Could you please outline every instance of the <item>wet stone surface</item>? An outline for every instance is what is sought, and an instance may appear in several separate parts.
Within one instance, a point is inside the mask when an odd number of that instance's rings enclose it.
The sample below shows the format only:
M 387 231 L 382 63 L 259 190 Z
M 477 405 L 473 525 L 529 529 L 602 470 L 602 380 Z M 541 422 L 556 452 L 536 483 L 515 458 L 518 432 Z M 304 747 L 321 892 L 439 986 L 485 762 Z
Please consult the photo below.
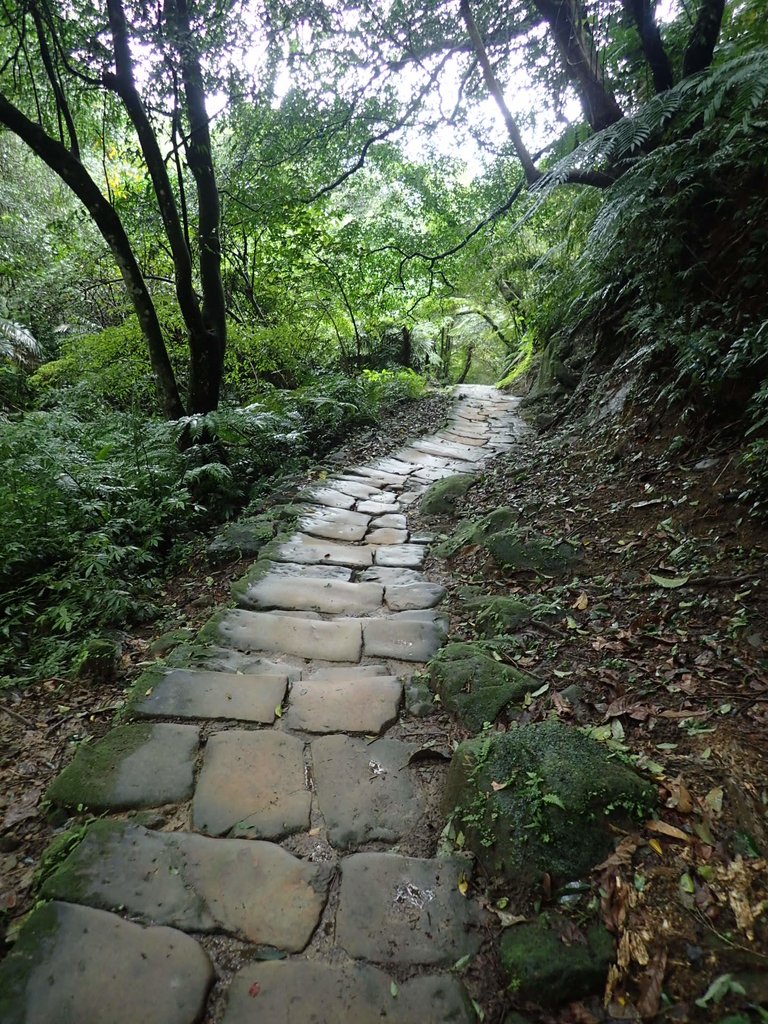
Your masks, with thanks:
M 424 813 L 424 800 L 420 790 L 407 766 L 416 745 L 388 739 L 381 739 L 371 743 L 366 740 L 343 735 L 330 735 L 312 741 L 312 763 L 319 804 L 333 847 L 347 850 L 374 840 L 395 842 L 408 832 Z
M 224 1024 L 357 1024 L 379 1024 L 386 1020 L 403 1024 L 471 1024 L 476 1018 L 461 982 L 449 975 L 428 975 L 415 978 L 398 985 L 383 971 L 373 966 L 352 964 L 335 967 L 313 962 L 289 961 L 248 965 L 238 972 L 229 990 Z
M 87 1024 L 192 1024 L 199 1020 L 214 974 L 210 960 L 197 942 L 182 932 L 164 927 L 143 928 L 106 912 L 55 901 L 39 908 L 30 916 L 13 950 L 0 966 L 0 1018 L 4 1024 L 48 1024 L 68 1022 Z
M 361 853 L 345 858 L 341 865 L 342 878 L 340 903 L 336 923 L 338 941 L 351 956 L 377 963 L 450 965 L 465 955 L 477 952 L 483 939 L 478 928 L 482 921 L 480 909 L 459 892 L 459 881 L 469 873 L 470 861 L 409 858 L 387 853 Z
M 251 941 L 291 952 L 303 950 L 317 924 L 326 898 L 332 870 L 328 865 L 314 865 L 297 859 L 273 843 L 232 839 L 213 839 L 189 833 L 163 833 L 124 823 L 100 821 L 91 826 L 84 840 L 45 882 L 42 892 L 46 897 L 80 903 L 107 910 L 124 909 L 146 921 L 199 932 L 222 930 Z
M 272 731 L 254 731 L 232 730 L 211 736 L 206 747 L 203 764 L 193 802 L 193 821 L 195 829 L 215 836 L 232 835 L 252 838 L 275 839 L 308 828 L 311 797 L 306 785 L 303 742 L 295 737 Z
M 302 681 L 292 684 L 289 696 L 290 705 L 283 719 L 287 728 L 312 733 L 346 732 L 378 735 L 384 728 L 396 720 L 402 695 L 402 685 L 396 677 L 364 677 L 340 678 L 331 676 L 327 679 Z

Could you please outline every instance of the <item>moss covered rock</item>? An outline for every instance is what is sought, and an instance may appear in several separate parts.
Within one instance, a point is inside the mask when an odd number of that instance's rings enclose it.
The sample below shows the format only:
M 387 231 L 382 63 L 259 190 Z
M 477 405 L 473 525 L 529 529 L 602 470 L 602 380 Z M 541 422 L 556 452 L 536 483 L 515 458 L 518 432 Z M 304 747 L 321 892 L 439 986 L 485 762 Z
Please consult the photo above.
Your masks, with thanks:
M 244 559 L 255 558 L 282 532 L 294 527 L 299 515 L 306 511 L 306 506 L 290 504 L 276 506 L 256 516 L 242 518 L 226 525 L 218 532 L 208 548 L 208 557 L 215 565 L 240 558 Z
M 497 660 L 488 645 L 468 642 L 450 644 L 440 650 L 426 667 L 431 688 L 440 696 L 443 707 L 452 713 L 471 730 L 479 731 L 486 722 L 493 722 L 504 709 L 511 704 L 521 702 L 527 692 L 537 689 L 540 684 L 538 680 Z
M 197 727 L 186 725 L 139 723 L 119 726 L 97 742 L 80 746 L 73 760 L 60 774 L 47 790 L 46 797 L 54 804 L 72 808 L 85 807 L 100 810 L 158 806 L 188 799 L 192 792 L 194 765 L 199 743 L 199 732 Z
M 610 754 L 609 750 L 574 727 L 553 720 L 474 738 L 459 745 L 452 760 L 446 790 L 446 811 L 454 813 L 456 826 L 464 832 L 466 843 L 489 873 L 502 875 L 512 883 L 534 883 L 546 872 L 561 880 L 581 877 L 608 855 L 614 841 L 607 824 L 646 814 L 653 805 L 656 790 Z
M 423 515 L 433 517 L 451 516 L 455 513 L 457 503 L 478 480 L 480 475 L 474 474 L 459 474 L 459 475 L 447 477 L 432 484 L 426 491 L 421 501 L 420 510 Z
M 479 520 L 466 522 L 460 525 L 454 533 L 435 548 L 433 553 L 442 558 L 449 558 L 468 545 L 479 545 L 486 548 L 498 563 L 506 568 L 530 570 L 553 575 L 565 572 L 579 559 L 581 554 L 578 548 L 571 544 L 536 535 L 518 525 L 519 513 L 515 508 L 501 507 Z
M 504 930 L 501 940 L 501 961 L 511 989 L 521 1001 L 532 1002 L 552 1008 L 566 1001 L 575 1001 L 589 995 L 602 991 L 610 964 L 614 955 L 614 943 L 606 929 L 600 925 L 591 925 L 583 932 L 586 942 L 566 942 L 566 920 L 556 915 L 544 915 L 536 921 Z
M 121 646 L 115 640 L 104 638 L 90 638 L 85 644 L 77 659 L 76 664 L 78 676 L 82 678 L 88 677 L 104 681 L 108 681 L 114 679 L 121 652 Z
M 476 613 L 476 625 L 478 633 L 487 638 L 502 634 L 511 633 L 522 628 L 535 619 L 547 613 L 544 609 L 540 609 L 533 603 L 509 597 L 507 596 L 474 598 L 465 602 L 465 606 Z

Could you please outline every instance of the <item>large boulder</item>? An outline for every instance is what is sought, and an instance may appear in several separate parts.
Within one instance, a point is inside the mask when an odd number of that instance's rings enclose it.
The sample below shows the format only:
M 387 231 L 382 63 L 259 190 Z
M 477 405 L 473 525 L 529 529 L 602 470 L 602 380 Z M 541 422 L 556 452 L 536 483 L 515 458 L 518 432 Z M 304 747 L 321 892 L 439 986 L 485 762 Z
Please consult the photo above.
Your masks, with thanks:
M 450 644 L 440 650 L 427 665 L 427 672 L 431 688 L 439 695 L 443 707 L 455 715 L 463 725 L 475 732 L 480 730 L 485 723 L 494 722 L 501 712 L 511 704 L 520 704 L 526 693 L 538 689 L 540 681 L 496 659 L 492 647 L 486 644 L 468 642 Z
M 654 802 L 655 789 L 612 755 L 609 750 L 576 728 L 553 720 L 519 727 L 506 732 L 481 735 L 459 745 L 451 761 L 446 790 L 446 811 L 453 814 L 455 828 L 463 832 L 466 845 L 490 874 L 501 875 L 510 883 L 533 884 L 546 873 L 564 881 L 582 876 L 609 854 L 613 840 L 608 824 L 647 814 Z
M 478 474 L 458 474 L 437 481 L 430 485 L 421 500 L 420 510 L 423 515 L 433 517 L 445 517 L 454 515 L 457 503 L 479 479 Z

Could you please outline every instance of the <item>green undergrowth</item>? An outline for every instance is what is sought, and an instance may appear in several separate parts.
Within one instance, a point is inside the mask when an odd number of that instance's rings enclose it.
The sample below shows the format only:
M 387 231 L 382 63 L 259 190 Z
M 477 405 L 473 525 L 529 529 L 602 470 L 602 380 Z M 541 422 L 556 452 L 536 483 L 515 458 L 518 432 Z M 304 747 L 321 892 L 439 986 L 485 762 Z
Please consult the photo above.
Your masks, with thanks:
M 323 456 L 352 430 L 375 421 L 384 407 L 421 396 L 425 381 L 410 370 L 367 372 L 356 377 L 329 375 L 316 384 L 286 393 L 270 387 L 247 406 L 223 408 L 212 415 L 169 422 L 112 406 L 82 385 L 48 393 L 49 407 L 2 418 L 0 446 L 0 686 L 56 676 L 95 674 L 89 654 L 94 638 L 113 637 L 115 632 L 154 618 L 161 612 L 156 599 L 164 577 L 202 548 L 207 530 L 235 516 L 246 504 L 255 516 L 281 479 Z

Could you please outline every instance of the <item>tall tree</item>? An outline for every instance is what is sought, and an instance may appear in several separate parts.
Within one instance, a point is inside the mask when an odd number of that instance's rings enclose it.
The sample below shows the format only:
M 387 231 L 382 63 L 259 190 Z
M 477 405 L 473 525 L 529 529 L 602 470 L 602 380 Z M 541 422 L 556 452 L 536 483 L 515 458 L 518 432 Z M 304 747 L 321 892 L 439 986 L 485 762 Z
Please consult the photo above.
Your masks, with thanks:
M 153 12 L 140 2 L 130 7 L 121 0 L 107 0 L 105 12 L 91 6 L 75 12 L 58 11 L 46 0 L 4 4 L 0 29 L 9 56 L 0 68 L 0 122 L 25 142 L 60 177 L 85 206 L 111 250 L 146 339 L 162 406 L 168 417 L 212 411 L 218 404 L 226 339 L 226 324 L 221 271 L 220 212 L 199 49 L 187 0 L 170 0 Z M 134 130 L 156 200 L 173 264 L 176 295 L 189 341 L 189 385 L 186 404 L 182 399 L 169 358 L 154 300 L 114 202 L 89 166 L 88 154 L 93 141 L 93 112 L 99 100 L 112 118 L 126 116 Z M 196 236 L 193 242 L 182 182 L 172 183 L 167 167 L 167 157 L 177 155 L 180 146 L 196 186 Z M 157 112 L 168 104 L 174 129 L 182 125 L 181 138 Z M 136 81 L 140 75 L 151 98 L 144 98 Z M 165 79 L 169 86 L 158 91 L 157 79 Z M 137 71 L 136 52 L 142 52 L 142 65 Z

